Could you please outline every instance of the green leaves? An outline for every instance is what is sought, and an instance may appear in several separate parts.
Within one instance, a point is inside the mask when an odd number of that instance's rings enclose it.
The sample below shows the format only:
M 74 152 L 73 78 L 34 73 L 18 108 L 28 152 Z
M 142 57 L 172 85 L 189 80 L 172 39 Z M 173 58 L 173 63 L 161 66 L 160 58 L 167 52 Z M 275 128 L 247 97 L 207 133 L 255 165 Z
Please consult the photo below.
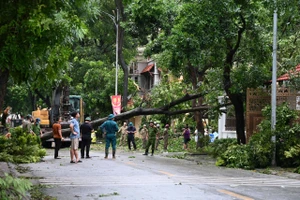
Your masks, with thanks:
M 3 136 L 0 137 L 0 148 L 1 146 L 0 155 L 0 161 L 19 163 L 28 163 L 41 161 L 39 160 L 46 155 L 46 151 L 41 147 L 38 139 L 37 136 L 28 133 L 23 131 L 22 128 L 17 127 L 19 128 L 10 129 L 11 133 L 11 138 L 9 139 Z
M 83 1 L 55 1 L 38 2 L 34 1 L 18 2 L 14 4 L 6 3 L 1 3 L 0 22 L 0 64 L 4 69 L 8 69 L 10 77 L 14 80 L 14 83 L 19 84 L 23 82 L 28 82 L 32 91 L 41 88 L 45 88 L 46 93 L 51 95 L 52 87 L 56 85 L 58 80 L 64 79 L 64 76 L 69 66 L 69 57 L 71 53 L 71 48 L 74 42 L 78 40 L 82 40 L 88 32 L 86 21 L 97 14 L 98 10 L 93 7 L 98 2 L 97 0 Z M 2 105 L 3 98 L 0 99 Z
M 168 104 L 173 101 L 173 100 L 178 99 L 185 95 L 187 93 L 191 92 L 193 91 L 187 89 L 186 85 L 182 83 L 182 80 L 174 78 L 166 74 L 162 76 L 162 78 L 160 84 L 155 86 L 151 91 L 151 93 L 147 94 L 148 96 L 143 99 L 143 103 L 140 107 L 148 107 L 146 108 L 155 107 L 162 107 Z M 186 108 L 190 108 L 191 106 L 189 102 L 188 103 L 184 103 L 176 106 L 171 109 L 176 110 L 180 110 Z M 136 108 L 140 106 L 141 101 L 140 97 L 136 97 L 134 101 Z
M 32 184 L 29 180 L 14 178 L 11 176 L 7 174 L 5 174 L 5 176 L 6 177 L 0 178 L 0 198 L 3 199 L 22 199 L 27 196 L 26 195 L 27 191 L 31 190 Z

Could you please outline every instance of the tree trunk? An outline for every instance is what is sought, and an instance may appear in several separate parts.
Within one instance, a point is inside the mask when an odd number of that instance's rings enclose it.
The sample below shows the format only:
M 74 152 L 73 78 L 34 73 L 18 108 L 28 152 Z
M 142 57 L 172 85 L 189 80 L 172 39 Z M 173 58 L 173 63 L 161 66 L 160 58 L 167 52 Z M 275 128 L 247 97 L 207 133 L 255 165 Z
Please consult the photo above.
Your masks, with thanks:
M 1 109 L 0 113 L 2 113 L 4 108 L 4 99 L 6 94 L 7 88 L 8 79 L 9 75 L 9 71 L 6 69 L 2 69 L 4 70 L 0 70 L 0 95 L 1 93 L 0 98 L 0 109 Z
M 189 73 L 189 77 L 191 77 L 193 88 L 196 90 L 198 87 L 198 82 L 203 80 L 203 78 L 202 73 L 199 73 L 197 68 L 192 66 L 189 63 L 188 69 Z M 198 111 L 196 111 L 194 112 L 194 116 L 196 123 L 196 127 L 198 131 L 198 137 L 201 133 L 202 136 L 204 136 L 203 115 L 202 112 Z M 193 100 L 192 103 L 192 107 L 197 107 L 202 105 L 203 101 L 203 97 L 199 97 L 199 98 Z M 205 145 L 200 143 L 200 140 L 198 140 L 197 145 L 197 147 L 202 147 Z M 198 77 L 197 75 L 198 73 Z
M 236 127 L 237 140 L 238 144 L 245 144 L 246 142 L 245 131 L 245 127 L 244 108 L 244 102 L 242 96 L 242 94 L 234 93 L 231 92 L 232 83 L 231 82 L 230 78 L 231 68 L 231 64 L 226 63 L 224 68 L 223 77 L 224 78 L 223 83 L 226 93 L 234 107 L 235 111 Z
M 118 29 L 118 51 L 117 49 L 118 55 L 118 60 L 122 68 L 124 74 L 123 81 L 123 90 L 122 107 L 122 111 L 126 111 L 127 104 L 128 100 L 127 98 L 128 94 L 128 78 L 129 76 L 128 71 L 128 67 L 124 59 L 123 53 L 124 35 L 124 30 L 120 25 L 119 21 L 125 21 L 126 21 L 126 17 L 124 12 L 124 8 L 122 0 L 115 0 L 116 7 L 118 10 L 119 16 L 119 20 L 117 23 Z
M 246 144 L 245 129 L 245 124 L 244 111 L 243 100 L 241 96 L 242 95 L 233 94 L 229 94 L 229 97 L 235 109 L 236 127 L 237 140 L 238 144 Z
M 30 102 L 31 102 L 31 108 L 28 109 L 30 112 L 31 115 L 31 111 L 36 110 L 36 101 L 34 93 L 29 89 L 28 97 Z
M 236 123 L 237 139 L 239 144 L 246 144 L 245 128 L 245 124 L 244 109 L 243 102 L 242 98 L 238 96 L 239 97 L 233 97 L 231 98 L 235 98 L 237 102 L 235 106 Z
M 245 129 L 244 107 L 243 95 L 242 93 L 234 92 L 232 92 L 232 84 L 230 74 L 231 76 L 231 69 L 233 65 L 234 61 L 234 56 L 236 53 L 240 45 L 242 37 L 242 35 L 245 30 L 246 24 L 245 20 L 242 15 L 240 15 L 240 19 L 243 25 L 239 28 L 237 36 L 238 36 L 234 46 L 232 46 L 233 42 L 232 43 L 232 38 L 226 38 L 227 47 L 228 51 L 226 57 L 225 64 L 224 62 L 223 79 L 223 85 L 227 95 L 231 101 L 235 109 L 236 127 L 237 140 L 238 144 L 243 143 L 241 144 L 246 144 Z
M 124 73 L 123 82 L 123 91 L 122 106 L 122 112 L 127 110 L 127 105 L 128 101 L 127 96 L 128 98 L 128 76 L 129 78 L 128 68 L 124 61 L 120 63 L 122 64 L 121 65 Z
M 43 100 L 43 101 L 47 106 L 47 108 L 50 108 L 51 106 L 50 97 L 47 95 L 46 97 L 44 96 L 43 95 L 38 89 L 35 89 L 35 93 L 39 98 Z

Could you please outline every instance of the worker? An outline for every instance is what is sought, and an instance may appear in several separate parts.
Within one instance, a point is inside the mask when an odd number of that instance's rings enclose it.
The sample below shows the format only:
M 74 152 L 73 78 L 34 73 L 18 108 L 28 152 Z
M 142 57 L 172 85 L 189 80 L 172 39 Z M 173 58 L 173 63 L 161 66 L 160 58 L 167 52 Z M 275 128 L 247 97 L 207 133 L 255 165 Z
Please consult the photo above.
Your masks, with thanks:
M 117 123 L 113 120 L 115 116 L 112 114 L 111 113 L 108 117 L 108 118 L 100 127 L 101 131 L 104 132 L 105 132 L 105 138 L 106 142 L 105 149 L 105 157 L 103 158 L 107 159 L 108 157 L 109 150 L 110 144 L 112 147 L 112 155 L 113 159 L 115 159 L 116 147 L 116 134 L 118 131 L 118 127 Z

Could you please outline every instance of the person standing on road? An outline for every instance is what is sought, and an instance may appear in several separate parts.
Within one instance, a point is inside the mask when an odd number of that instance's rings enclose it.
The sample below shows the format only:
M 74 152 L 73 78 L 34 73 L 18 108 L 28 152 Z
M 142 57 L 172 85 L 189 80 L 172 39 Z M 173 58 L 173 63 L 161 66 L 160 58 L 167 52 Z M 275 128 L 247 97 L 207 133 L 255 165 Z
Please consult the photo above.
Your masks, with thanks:
M 160 143 L 160 136 L 161 130 L 160 129 L 160 125 L 158 122 L 156 125 L 157 130 L 156 139 L 155 146 L 155 150 L 158 150 L 158 147 Z
M 118 131 L 118 126 L 116 122 L 114 121 L 113 120 L 115 116 L 112 114 L 111 113 L 108 117 L 108 118 L 100 127 L 100 128 L 102 132 L 106 132 L 105 141 L 106 139 L 105 152 L 105 157 L 103 158 L 107 159 L 108 157 L 109 149 L 111 143 L 112 146 L 112 155 L 113 159 L 115 159 L 116 147 L 116 134 Z
M 54 157 L 56 159 L 61 159 L 58 157 L 58 153 L 62 143 L 62 139 L 63 141 L 64 139 L 62 136 L 61 128 L 61 124 L 60 124 L 62 120 L 61 117 L 57 117 L 55 121 L 55 122 L 52 127 L 53 133 L 54 143 L 55 141 Z
M 40 118 L 36 118 L 33 125 L 32 125 L 31 129 L 32 131 L 36 136 L 39 144 L 41 144 L 42 130 L 41 132 L 40 123 Z
M 188 148 L 188 143 L 191 139 L 190 138 L 190 130 L 188 126 L 188 124 L 186 124 L 186 125 L 183 132 L 184 140 L 184 150 L 187 150 Z
M 132 122 L 131 121 L 128 125 L 127 132 L 127 141 L 129 150 L 131 150 L 131 142 L 132 142 L 134 149 L 135 151 L 136 149 L 135 139 L 134 136 L 136 132 L 136 128 L 134 127 Z
M 82 135 L 81 148 L 81 158 L 84 158 L 85 148 L 86 150 L 86 158 L 91 158 L 89 154 L 92 137 L 91 139 L 91 133 L 94 131 L 90 123 L 91 119 L 90 117 L 86 117 L 85 121 L 80 127 L 80 131 Z
M 169 124 L 166 124 L 165 127 L 163 134 L 164 144 L 164 151 L 167 151 L 168 143 L 169 134 L 170 130 L 169 128 Z
M 79 119 L 80 115 L 77 111 L 76 111 L 71 114 L 71 115 L 73 118 L 71 121 L 70 127 L 71 131 L 70 137 L 71 141 L 71 145 L 70 152 L 71 159 L 70 163 L 78 163 L 82 162 L 79 158 L 78 153 L 79 141 L 80 135 L 80 131 L 78 119 Z M 74 155 L 75 157 L 75 162 L 74 159 Z
M 146 148 L 145 153 L 142 155 L 148 155 L 149 147 L 151 146 L 152 149 L 151 156 L 153 156 L 155 147 L 156 136 L 158 131 L 156 127 L 155 127 L 153 122 L 151 121 L 150 120 L 150 125 L 148 130 L 149 134 L 149 138 Z
M 122 127 L 118 130 L 118 133 L 121 133 L 120 140 L 119 146 L 120 145 L 121 146 L 125 144 L 126 142 L 127 127 L 128 129 L 127 124 L 128 123 L 124 122 Z
M 148 138 L 148 130 L 146 126 L 146 124 L 144 124 L 142 129 L 141 129 L 140 133 L 142 137 L 142 145 L 143 149 L 145 149 L 147 144 Z

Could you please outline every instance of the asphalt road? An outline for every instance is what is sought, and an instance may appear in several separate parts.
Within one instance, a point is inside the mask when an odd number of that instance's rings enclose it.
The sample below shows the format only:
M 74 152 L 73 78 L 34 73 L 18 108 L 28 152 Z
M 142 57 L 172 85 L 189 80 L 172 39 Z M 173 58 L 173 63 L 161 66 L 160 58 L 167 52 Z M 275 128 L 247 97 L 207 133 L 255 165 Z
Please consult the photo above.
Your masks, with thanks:
M 91 151 L 92 159 L 82 159 L 83 163 L 71 164 L 68 149 L 62 149 L 59 154 L 62 159 L 57 160 L 53 158 L 53 149 L 48 149 L 48 155 L 44 158 L 44 162 L 29 164 L 21 164 L 22 167 L 30 168 L 31 170 L 19 176 L 29 177 L 36 184 L 40 183 L 47 186 L 44 190 L 45 193 L 60 200 L 70 200 L 77 199 L 84 200 L 111 199 L 148 200 L 153 199 L 157 200 L 164 199 L 169 200 L 183 199 L 228 200 L 236 199 L 249 200 L 264 200 L 268 199 L 275 200 L 296 200 L 300 199 L 300 180 L 271 175 L 267 175 L 251 171 L 236 169 L 220 168 L 215 166 L 209 159 L 199 158 L 195 158 L 196 162 L 182 159 L 166 157 L 172 153 L 149 156 L 142 155 L 142 151 L 133 152 L 117 151 L 117 159 L 104 159 L 104 153 L 99 151 Z

